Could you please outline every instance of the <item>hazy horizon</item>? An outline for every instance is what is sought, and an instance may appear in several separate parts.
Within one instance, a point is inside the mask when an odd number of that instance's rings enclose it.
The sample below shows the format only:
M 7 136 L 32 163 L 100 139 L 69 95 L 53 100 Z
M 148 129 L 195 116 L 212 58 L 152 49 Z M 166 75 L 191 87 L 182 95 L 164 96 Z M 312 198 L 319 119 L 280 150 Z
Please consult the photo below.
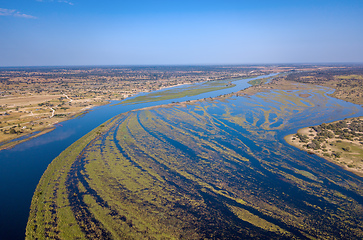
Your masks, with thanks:
M 295 66 L 293 65 L 300 66 L 298 65 L 305 66 L 336 66 L 343 65 L 352 66 L 356 65 L 360 66 L 363 65 L 363 62 L 330 62 L 332 63 L 324 62 L 319 63 L 252 63 L 230 64 L 119 64 L 101 65 L 103 64 L 95 65 L 38 65 L 31 66 L 31 65 L 7 66 L 0 66 L 0 68 L 6 69 L 7 68 L 69 68 L 90 68 L 94 67 L 94 68 L 98 67 L 102 68 L 113 67 L 146 67 L 144 68 L 151 67 L 214 67 L 223 66 L 228 67 L 249 66 L 253 67 L 254 66 L 285 66 L 283 65 L 290 66 Z

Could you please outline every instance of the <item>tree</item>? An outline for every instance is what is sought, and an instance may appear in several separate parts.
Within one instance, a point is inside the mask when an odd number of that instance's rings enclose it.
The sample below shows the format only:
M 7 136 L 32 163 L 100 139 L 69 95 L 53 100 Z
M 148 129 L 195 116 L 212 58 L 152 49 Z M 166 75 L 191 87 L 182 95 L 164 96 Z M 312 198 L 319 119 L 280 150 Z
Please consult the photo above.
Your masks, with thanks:
M 342 149 L 347 152 L 350 152 L 351 151 L 351 147 L 349 146 L 345 147 L 342 148 Z

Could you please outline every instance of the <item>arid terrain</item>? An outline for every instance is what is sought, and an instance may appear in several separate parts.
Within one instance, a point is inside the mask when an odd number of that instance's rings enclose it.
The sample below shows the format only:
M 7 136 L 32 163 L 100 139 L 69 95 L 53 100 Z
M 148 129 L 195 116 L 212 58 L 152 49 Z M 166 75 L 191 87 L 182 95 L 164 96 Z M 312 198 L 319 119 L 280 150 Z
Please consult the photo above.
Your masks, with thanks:
M 54 125 L 83 113 L 92 107 L 105 104 L 112 100 L 122 100 L 141 92 L 146 92 L 179 85 L 200 82 L 257 76 L 263 74 L 286 71 L 297 68 L 295 67 L 251 66 L 238 66 L 188 67 L 95 67 L 73 68 L 23 68 L 17 69 L 5 68 L 0 70 L 0 144 L 0 148 L 6 148 L 18 143 L 18 141 L 10 141 L 32 133 L 36 136 L 52 129 Z

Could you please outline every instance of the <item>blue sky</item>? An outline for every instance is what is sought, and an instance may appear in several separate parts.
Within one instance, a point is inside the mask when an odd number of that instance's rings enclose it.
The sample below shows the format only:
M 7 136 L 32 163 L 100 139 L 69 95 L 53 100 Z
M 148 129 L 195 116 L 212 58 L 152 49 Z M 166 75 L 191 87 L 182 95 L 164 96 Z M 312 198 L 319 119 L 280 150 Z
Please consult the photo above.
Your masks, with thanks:
M 0 0 L 0 66 L 42 66 L 65 65 L 150 65 L 221 64 L 302 63 L 363 62 L 363 0 L 356 0 L 272 1 L 198 0 L 190 1 L 168 0 L 147 1 L 139 0 L 130 1 L 96 0 Z

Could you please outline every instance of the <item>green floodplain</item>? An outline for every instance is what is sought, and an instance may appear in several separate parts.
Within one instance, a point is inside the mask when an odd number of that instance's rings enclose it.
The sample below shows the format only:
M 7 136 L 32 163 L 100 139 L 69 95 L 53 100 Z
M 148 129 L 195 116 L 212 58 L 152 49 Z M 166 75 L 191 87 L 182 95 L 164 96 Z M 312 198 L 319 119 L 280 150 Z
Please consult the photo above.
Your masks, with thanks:
M 151 93 L 144 95 L 137 96 L 134 98 L 127 99 L 123 101 L 119 104 L 131 104 L 143 102 L 149 102 L 173 99 L 177 98 L 181 98 L 187 96 L 195 96 L 204 93 L 225 89 L 231 88 L 235 86 L 235 84 L 230 83 L 234 80 L 229 79 L 229 80 L 208 81 L 202 83 L 189 85 L 180 89 L 175 87 L 171 89 L 161 90 Z M 238 79 L 243 79 L 242 77 Z
M 53 160 L 42 177 L 33 197 L 26 233 L 28 239 L 241 239 L 363 239 L 363 179 L 336 166 L 318 157 L 299 150 L 286 144 L 282 138 L 293 129 L 335 120 L 337 111 L 341 117 L 349 117 L 361 111 L 357 106 L 325 96 L 327 88 L 316 87 L 311 89 L 299 91 L 276 90 L 255 95 L 213 99 L 192 103 L 139 110 L 119 115 L 100 126 L 76 142 Z
M 143 103 L 173 99 L 186 97 L 187 96 L 194 96 L 206 93 L 225 89 L 232 88 L 237 85 L 233 83 L 234 79 L 228 79 L 226 80 L 216 80 L 208 81 L 197 84 L 188 85 L 181 88 L 163 89 L 152 93 L 139 95 L 133 98 L 127 99 L 118 104 L 128 104 Z M 260 78 L 248 81 L 248 84 L 254 86 L 266 83 L 268 81 L 276 77 L 275 75 L 274 77 L 270 77 Z M 238 80 L 251 78 L 247 77 L 245 78 L 238 78 Z

